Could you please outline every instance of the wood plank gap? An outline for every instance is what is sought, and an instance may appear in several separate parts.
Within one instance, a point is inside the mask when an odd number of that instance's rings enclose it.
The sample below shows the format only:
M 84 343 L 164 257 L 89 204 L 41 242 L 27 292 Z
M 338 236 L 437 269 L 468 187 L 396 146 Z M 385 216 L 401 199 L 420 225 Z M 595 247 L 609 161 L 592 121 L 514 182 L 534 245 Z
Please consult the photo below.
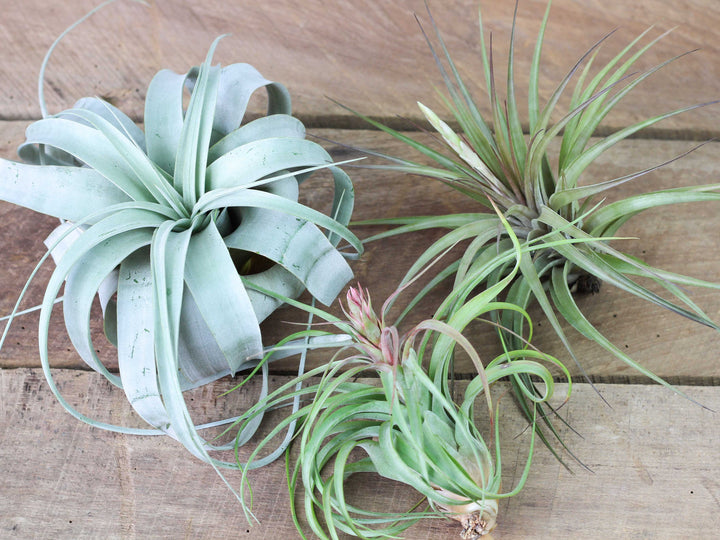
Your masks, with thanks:
M 720 138 L 720 129 L 679 129 L 656 127 L 650 127 L 633 134 L 626 138 L 638 140 L 687 141 L 708 141 Z M 318 116 L 296 115 L 308 129 L 374 130 L 363 118 L 341 115 L 326 115 Z M 432 131 L 424 118 L 416 117 L 382 117 L 368 116 L 373 120 L 381 123 L 395 130 L 411 132 Z M 606 137 L 626 127 L 625 125 L 604 125 L 598 127 L 594 134 L 595 137 Z M 459 132 L 459 124 L 444 118 L 454 131 Z M 529 133 L 529 125 L 523 125 L 523 131 L 527 136 Z M 492 130 L 492 123 L 487 124 Z
M 261 523 L 249 528 L 235 498 L 210 467 L 191 457 L 179 444 L 165 437 L 127 436 L 91 428 L 68 415 L 52 396 L 38 368 L 9 372 L 0 369 L 1 432 L 5 438 L 0 453 L 4 497 L 0 497 L 0 538 L 46 538 L 76 540 L 102 538 L 241 538 L 249 540 L 299 537 L 288 514 L 289 505 L 282 460 L 252 473 L 251 482 L 257 488 L 255 511 Z M 716 457 L 720 427 L 715 414 L 661 388 L 598 387 L 614 408 L 604 407 L 588 384 L 578 384 L 562 412 L 581 437 L 562 429 L 570 447 L 593 473 L 575 467 L 568 473 L 542 445 L 536 448 L 528 481 L 519 495 L 501 502 L 496 540 L 543 538 L 715 538 L 720 522 L 720 471 Z M 61 388 L 82 410 L 88 409 L 116 423 L 130 424 L 135 421 L 123 393 L 96 374 L 81 374 L 68 370 L 52 370 Z M 527 453 L 528 435 L 524 418 L 513 410 L 507 403 L 501 426 L 503 487 L 511 488 L 521 474 Z M 398 508 L 416 501 L 416 494 L 402 486 L 365 476 L 353 483 L 355 500 L 361 507 L 382 504 Z M 188 406 L 201 416 L 233 413 L 250 405 L 258 385 L 251 384 L 250 392 L 230 394 L 226 400 L 214 400 L 227 386 L 219 381 L 198 392 Z M 458 530 L 445 520 L 429 520 L 421 522 L 404 536 L 418 540 L 449 540 L 458 538 Z M 720 391 L 716 388 L 681 388 L 712 408 L 720 408 Z M 556 399 L 563 400 L 565 385 L 556 388 Z M 228 480 L 238 486 L 239 477 L 228 473 Z M 674 515 L 693 517 L 688 520 L 667 518 Z M 487 426 L 486 419 L 479 418 L 481 429 Z
M 605 375 L 599 374 L 590 376 L 586 379 L 579 376 L 574 377 L 573 382 L 585 384 L 589 382 L 595 385 L 602 384 L 618 386 L 656 386 L 658 385 L 642 375 L 626 374 L 615 374 Z M 679 375 L 665 377 L 664 380 L 673 386 L 706 387 L 713 387 L 720 386 L 720 376 L 693 376 Z M 270 371 L 272 376 L 292 378 L 296 376 L 297 372 L 285 369 Z M 83 366 L 57 368 L 73 372 L 81 373 L 85 372 L 92 373 L 93 369 Z M 455 373 L 455 380 L 459 382 L 473 380 L 475 373 Z M 3 371 L 12 372 L 29 368 L 25 366 L 7 367 L 0 366 Z M 363 378 L 374 379 L 378 377 L 369 369 L 367 373 L 363 373 Z M 555 383 L 563 384 L 568 381 L 563 377 L 552 377 Z M 109 373 L 120 374 L 116 369 L 109 369 Z M 241 373 L 234 378 L 239 380 L 244 375 Z
M 644 140 L 677 141 L 695 141 L 702 142 L 720 139 L 720 129 L 679 129 L 656 127 L 650 127 L 633 134 L 627 139 Z M 308 130 L 325 129 L 350 130 L 375 130 L 370 124 L 361 118 L 355 116 L 339 114 L 315 115 L 298 114 L 294 116 L 300 120 Z M 395 130 L 411 132 L 432 131 L 423 117 L 407 117 L 393 116 L 389 117 L 375 116 L 368 116 L 373 120 L 383 124 Z M 606 137 L 626 127 L 625 125 L 605 125 L 599 126 L 594 135 L 598 137 Z M 41 119 L 40 117 L 29 117 L 14 115 L 0 115 L 0 121 L 31 123 Z M 459 132 L 460 128 L 458 123 L 445 118 L 454 131 Z M 246 122 L 259 118 L 259 114 L 248 114 Z M 143 119 L 133 115 L 131 120 L 142 125 Z M 529 135 L 529 125 L 523 124 L 523 133 Z M 492 123 L 487 124 L 492 130 Z

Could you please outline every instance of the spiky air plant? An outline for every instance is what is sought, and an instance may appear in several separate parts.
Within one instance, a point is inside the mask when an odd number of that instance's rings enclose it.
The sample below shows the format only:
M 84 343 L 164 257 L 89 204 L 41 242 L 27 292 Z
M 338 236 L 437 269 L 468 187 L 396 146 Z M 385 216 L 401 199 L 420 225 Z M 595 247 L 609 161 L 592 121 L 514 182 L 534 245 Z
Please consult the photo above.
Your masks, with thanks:
M 529 73 L 528 134 L 523 132 L 514 83 L 514 21 L 510 39 L 505 96 L 501 96 L 495 76 L 492 49 L 485 46 L 482 16 L 479 22 L 483 72 L 493 117 L 486 122 L 461 77 L 430 14 L 438 46 L 425 36 L 446 84 L 447 94 L 442 96 L 461 132 L 457 133 L 433 111 L 419 103 L 421 111 L 440 136 L 444 148 L 434 148 L 360 114 L 364 119 L 436 162 L 431 166 L 382 154 L 374 153 L 393 162 L 376 167 L 435 178 L 473 199 L 481 209 L 497 203 L 516 236 L 535 248 L 522 254 L 519 273 L 505 299 L 525 309 L 533 300 L 539 303 L 557 335 L 573 358 L 572 348 L 555 311 L 585 337 L 596 342 L 617 357 L 662 385 L 666 382 L 637 363 L 599 332 L 580 310 L 573 297 L 574 288 L 589 285 L 596 289 L 602 281 L 716 330 L 718 326 L 687 296 L 682 287 L 690 285 L 718 289 L 719 285 L 654 268 L 608 244 L 610 239 L 629 219 L 645 210 L 682 202 L 720 201 L 720 183 L 647 192 L 607 204 L 600 197 L 608 190 L 646 174 L 663 165 L 584 186 L 580 181 L 584 170 L 613 145 L 662 120 L 704 105 L 690 106 L 641 121 L 596 140 L 592 138 L 599 124 L 618 102 L 652 74 L 683 55 L 672 58 L 644 71 L 632 74 L 635 64 L 664 34 L 643 44 L 650 30 L 643 32 L 605 65 L 593 72 L 593 62 L 607 35 L 586 52 L 560 82 L 545 104 L 541 104 L 538 87 L 543 39 L 550 11 L 549 2 L 540 29 Z M 477 272 L 489 260 L 500 257 L 513 247 L 494 214 L 482 213 L 372 221 L 400 226 L 365 241 L 434 227 L 452 230 L 430 247 L 405 277 L 409 281 L 426 262 L 457 241 L 469 241 L 464 252 L 429 283 L 425 292 L 446 278 L 454 278 L 452 293 L 435 317 L 449 317 L 475 287 L 494 284 L 508 273 L 503 267 L 489 273 Z M 502 317 L 504 338 L 515 346 L 523 330 L 523 318 L 507 311 Z M 666 290 L 664 297 L 639 284 L 637 277 L 650 279 Z M 559 111 L 559 99 L 572 87 L 568 109 Z M 559 156 L 552 160 L 547 147 L 560 138 Z M 548 245 L 561 238 L 583 240 L 577 244 Z
M 363 246 L 347 228 L 354 201 L 351 180 L 319 145 L 306 139 L 303 124 L 291 115 L 290 98 L 285 86 L 265 79 L 249 64 L 211 65 L 216 39 L 202 65 L 182 75 L 163 69 L 152 79 L 146 95 L 144 132 L 117 108 L 97 98 L 80 99 L 72 109 L 48 116 L 40 93 L 44 118 L 31 124 L 18 154 L 31 164 L 0 160 L 0 199 L 56 217 L 64 222 L 47 239 L 48 250 L 38 267 L 52 254 L 57 265 L 48 283 L 41 308 L 39 328 L 40 359 L 51 390 L 72 415 L 95 426 L 126 433 L 166 434 L 180 441 L 193 455 L 216 466 L 235 466 L 212 458 L 207 451 L 224 449 L 204 441 L 189 414 L 182 392 L 223 376 L 256 366 L 264 351 L 259 323 L 282 303 L 243 285 L 246 278 L 273 292 L 293 299 L 306 289 L 323 304 L 331 303 L 353 274 L 337 245 L 343 238 L 359 253 Z M 134 410 L 152 427 L 137 430 L 96 421 L 75 410 L 61 395 L 51 373 L 48 327 L 53 307 L 63 283 L 62 309 L 67 332 L 82 360 L 125 393 Z M 336 184 L 331 217 L 297 202 L 300 184 L 319 168 L 330 172 Z M 110 372 L 97 357 L 89 326 L 91 305 L 97 293 L 101 298 L 106 336 L 117 346 L 119 375 Z M 268 95 L 268 115 L 242 124 L 250 95 L 265 87 Z M 267 365 L 263 365 L 263 392 L 267 392 Z M 183 108 L 184 90 L 190 90 L 189 104 Z
M 499 500 L 520 492 L 530 470 L 536 430 L 529 430 L 528 459 L 516 486 L 502 492 L 499 429 L 502 417 L 490 391 L 491 385 L 502 378 L 523 374 L 544 387 L 541 395 L 527 388 L 528 402 L 541 404 L 553 394 L 554 380 L 544 363 L 558 365 L 569 378 L 569 373 L 557 360 L 541 353 L 525 342 L 520 350 L 508 350 L 484 366 L 478 354 L 462 333 L 466 324 L 495 310 L 511 310 L 530 321 L 525 312 L 516 306 L 495 300 L 499 290 L 508 285 L 517 268 L 493 287 L 474 296 L 447 321 L 425 320 L 401 336 L 397 328 L 385 322 L 387 309 L 399 290 L 384 303 L 380 317 L 374 312 L 369 296 L 359 287 L 348 290 L 343 321 L 317 309 L 305 308 L 337 327 L 346 337 L 342 348 L 331 361 L 282 386 L 242 417 L 240 423 L 249 423 L 266 408 L 281 407 L 291 399 L 310 398 L 309 403 L 283 420 L 257 447 L 244 464 L 248 469 L 270 441 L 294 422 L 299 422 L 296 448 L 287 451 L 290 497 L 296 526 L 305 539 L 304 526 L 295 509 L 296 495 L 303 499 L 305 521 L 314 534 L 323 539 L 338 538 L 338 531 L 364 538 L 394 538 L 420 519 L 444 517 L 459 521 L 464 539 L 477 539 L 495 528 Z M 426 509 L 418 510 L 423 501 L 405 511 L 374 511 L 361 508 L 347 499 L 346 481 L 357 473 L 372 473 L 411 486 L 425 501 Z M 461 348 L 472 360 L 478 371 L 456 403 L 446 383 L 455 348 Z M 490 420 L 489 443 L 475 424 L 481 414 Z M 316 328 L 294 335 L 317 339 L 326 333 Z M 375 383 L 357 380 L 364 375 L 380 377 Z M 476 403 L 487 405 L 475 411 Z M 297 383 L 310 383 L 304 389 Z

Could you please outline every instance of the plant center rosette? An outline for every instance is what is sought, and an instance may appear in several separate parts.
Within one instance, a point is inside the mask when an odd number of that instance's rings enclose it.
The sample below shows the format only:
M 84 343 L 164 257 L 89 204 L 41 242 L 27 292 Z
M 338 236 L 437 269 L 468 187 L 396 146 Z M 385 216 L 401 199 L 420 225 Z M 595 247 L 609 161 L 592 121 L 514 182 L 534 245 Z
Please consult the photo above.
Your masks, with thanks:
M 305 139 L 304 125 L 290 114 L 290 97 L 284 86 L 267 80 L 249 64 L 211 65 L 216 40 L 202 65 L 182 75 L 163 69 L 151 81 L 146 95 L 144 132 L 117 108 L 97 98 L 80 99 L 73 108 L 30 124 L 18 153 L 27 163 L 0 160 L 0 199 L 60 218 L 62 223 L 45 242 L 57 265 L 49 281 L 41 309 L 39 336 L 42 365 L 52 390 L 71 414 L 96 426 L 131 433 L 164 432 L 182 442 L 197 457 L 213 463 L 206 450 L 218 449 L 202 439 L 190 417 L 181 392 L 229 374 L 256 366 L 264 351 L 259 324 L 282 303 L 245 285 L 247 280 L 282 297 L 295 298 L 305 290 L 323 304 L 330 304 L 353 274 L 337 244 L 344 239 L 358 255 L 363 247 L 347 227 L 354 201 L 352 182 L 319 145 Z M 136 412 L 152 426 L 151 430 L 129 429 L 92 420 L 69 406 L 53 383 L 49 360 L 48 327 L 52 309 L 63 285 L 62 309 L 67 332 L 82 360 L 123 390 Z M 331 217 L 297 202 L 303 180 L 322 168 L 330 172 L 335 183 Z M 90 309 L 96 294 L 100 295 L 106 335 L 117 347 L 119 375 L 112 373 L 98 360 L 90 331 Z M 264 87 L 268 93 L 268 115 L 242 124 L 251 94 Z M 182 105 L 186 90 L 191 93 L 188 106 Z

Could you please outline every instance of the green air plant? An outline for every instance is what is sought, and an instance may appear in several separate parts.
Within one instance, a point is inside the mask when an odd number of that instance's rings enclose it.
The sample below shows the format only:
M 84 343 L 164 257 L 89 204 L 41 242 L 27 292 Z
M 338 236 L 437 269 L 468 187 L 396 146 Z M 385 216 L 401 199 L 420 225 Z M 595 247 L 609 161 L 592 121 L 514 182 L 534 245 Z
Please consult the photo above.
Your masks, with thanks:
M 526 339 L 519 350 L 508 350 L 485 365 L 462 332 L 469 322 L 496 310 L 516 312 L 532 327 L 527 314 L 518 306 L 495 300 L 499 292 L 510 283 L 519 267 L 515 268 L 494 286 L 473 296 L 448 321 L 425 320 L 401 336 L 397 328 L 385 323 L 386 311 L 403 286 L 386 301 L 378 318 L 368 296 L 359 286 L 348 291 L 344 320 L 304 305 L 307 310 L 336 326 L 347 338 L 332 345 L 344 347 L 330 361 L 283 385 L 239 419 L 240 424 L 251 423 L 264 409 L 280 407 L 299 397 L 310 402 L 280 422 L 255 448 L 244 466 L 247 471 L 269 442 L 290 425 L 299 422 L 296 447 L 287 451 L 288 484 L 295 523 L 304 539 L 304 527 L 295 509 L 296 494 L 303 499 L 306 523 L 319 538 L 338 538 L 338 531 L 364 538 L 395 537 L 420 519 L 443 517 L 460 521 L 463 538 L 475 539 L 488 533 L 496 524 L 499 500 L 517 494 L 522 488 L 531 467 L 535 430 L 530 430 L 528 459 L 515 487 L 502 492 L 499 429 L 502 417 L 490 391 L 491 385 L 502 378 L 523 374 L 544 387 L 539 394 L 535 388 L 526 388 L 528 403 L 541 404 L 553 394 L 553 376 L 543 363 L 559 366 L 570 382 L 569 373 L 557 360 L 532 348 Z M 417 510 L 423 501 L 406 511 L 372 511 L 359 507 L 346 498 L 346 480 L 357 473 L 373 473 L 410 486 L 426 500 L 427 509 Z M 478 373 L 464 388 L 458 402 L 454 401 L 447 379 L 456 346 L 470 356 Z M 476 402 L 486 405 L 491 440 L 488 444 L 475 422 L 485 409 L 475 410 Z M 319 339 L 328 332 L 311 328 L 287 339 Z M 375 383 L 357 378 L 365 374 L 380 377 Z
M 593 72 L 593 61 L 609 34 L 588 50 L 560 82 L 545 104 L 541 104 L 538 87 L 543 39 L 550 11 L 549 2 L 540 29 L 529 73 L 529 134 L 523 131 L 514 84 L 514 21 L 510 39 L 505 96 L 501 96 L 496 79 L 491 48 L 485 47 L 481 15 L 479 23 L 483 71 L 492 113 L 491 121 L 484 120 L 430 15 L 438 46 L 425 36 L 446 84 L 447 94 L 442 96 L 461 132 L 457 133 L 433 111 L 419 103 L 421 111 L 440 136 L 444 148 L 438 150 L 360 114 L 364 119 L 436 162 L 433 166 L 372 152 L 392 162 L 376 167 L 435 178 L 473 199 L 482 209 L 497 203 L 518 238 L 535 249 L 522 252 L 520 272 L 508 292 L 505 300 L 524 308 L 536 300 L 571 356 L 576 359 L 555 311 L 586 338 L 593 340 L 623 361 L 659 383 L 666 384 L 663 380 L 638 364 L 603 335 L 585 317 L 572 297 L 575 287 L 597 289 L 602 281 L 716 330 L 718 326 L 686 295 L 683 286 L 720 287 L 716 284 L 660 270 L 609 245 L 609 240 L 627 220 L 645 210 L 676 203 L 720 200 L 720 184 L 685 187 L 644 193 L 608 204 L 599 198 L 608 190 L 657 169 L 662 165 L 589 185 L 580 182 L 583 171 L 606 150 L 635 133 L 662 120 L 704 105 L 690 106 L 638 122 L 599 139 L 593 139 L 596 128 L 617 103 L 652 74 L 683 55 L 667 60 L 643 72 L 630 73 L 636 63 L 664 34 L 641 45 L 650 30 L 645 31 L 606 64 Z M 365 241 L 377 240 L 391 235 L 437 227 L 452 229 L 420 257 L 405 278 L 409 281 L 426 262 L 454 243 L 467 240 L 465 251 L 428 283 L 425 292 L 445 279 L 454 278 L 452 292 L 435 317 L 448 317 L 477 286 L 494 284 L 507 274 L 509 266 L 484 275 L 475 271 L 489 260 L 496 259 L 514 248 L 492 213 L 469 214 L 377 220 L 371 223 L 400 225 Z M 500 318 L 505 339 L 514 346 L 523 331 L 524 318 L 507 311 Z M 661 296 L 637 282 L 637 278 L 646 278 L 660 285 L 668 294 Z M 560 97 L 572 86 L 568 110 L 559 110 Z M 556 160 L 549 157 L 548 146 L 559 137 L 560 149 Z M 581 242 L 550 245 L 563 237 Z
M 285 86 L 266 80 L 249 64 L 211 65 L 216 39 L 202 65 L 182 75 L 163 69 L 152 79 L 146 95 L 144 132 L 117 108 L 97 98 L 80 99 L 71 109 L 48 116 L 42 97 L 43 75 L 47 61 L 60 36 L 48 53 L 40 77 L 40 100 L 44 118 L 29 125 L 18 155 L 30 164 L 0 160 L 0 199 L 58 218 L 63 222 L 47 239 L 48 251 L 37 268 L 52 254 L 57 265 L 48 283 L 41 308 L 39 328 L 40 359 L 51 389 L 70 414 L 95 426 L 126 433 L 167 434 L 181 442 L 193 455 L 216 466 L 234 466 L 210 457 L 207 451 L 224 449 L 204 441 L 189 414 L 182 392 L 223 376 L 256 366 L 264 351 L 259 324 L 282 303 L 245 286 L 245 277 L 275 294 L 295 298 L 307 289 L 314 299 L 329 305 L 353 275 L 345 257 L 335 246 L 344 239 L 359 253 L 363 246 L 347 228 L 354 200 L 351 180 L 319 145 L 306 139 L 303 124 L 291 115 L 290 98 Z M 134 409 L 152 427 L 138 430 L 89 419 L 64 400 L 54 382 L 49 359 L 48 324 L 63 283 L 62 309 L 67 332 L 82 360 L 125 392 Z M 298 191 L 303 181 L 320 168 L 332 173 L 335 191 L 331 217 L 298 202 Z M 112 373 L 99 361 L 90 331 L 90 308 L 97 293 L 101 299 L 106 337 L 117 346 L 119 375 Z M 242 124 L 250 95 L 263 87 L 268 93 L 268 115 Z M 263 366 L 263 392 L 267 392 L 268 370 Z M 183 106 L 184 89 L 191 91 L 187 107 Z
M 490 532 L 496 525 L 499 500 L 519 493 L 530 471 L 534 440 L 534 429 L 530 434 L 527 462 L 516 485 L 505 493 L 501 489 L 501 462 L 499 432 L 502 417 L 488 390 L 494 382 L 521 372 L 544 384 L 542 396 L 528 391 L 528 400 L 538 404 L 552 397 L 554 385 L 552 374 L 539 360 L 559 365 L 558 361 L 526 346 L 523 350 L 507 351 L 484 366 L 478 355 L 453 321 L 447 323 L 431 319 L 421 322 L 403 336 L 374 312 L 368 295 L 358 286 L 347 291 L 346 322 L 315 310 L 350 338 L 333 345 L 345 345 L 332 361 L 288 382 L 239 418 L 241 423 L 249 423 L 266 408 L 278 407 L 298 397 L 311 398 L 311 402 L 282 421 L 255 449 L 245 466 L 249 468 L 266 444 L 289 425 L 299 421 L 297 450 L 287 452 L 290 495 L 295 523 L 304 538 L 303 526 L 294 506 L 298 493 L 303 501 L 306 523 L 319 538 L 337 538 L 338 531 L 364 538 L 395 537 L 420 519 L 444 517 L 460 522 L 463 538 L 475 539 Z M 427 509 L 378 512 L 361 508 L 346 499 L 345 485 L 350 476 L 360 473 L 374 473 L 414 488 L 427 502 Z M 453 346 L 458 345 L 472 358 L 479 372 L 464 388 L 459 404 L 427 373 L 452 359 Z M 488 443 L 475 425 L 479 413 L 474 408 L 478 399 L 486 403 L 492 440 Z M 526 314 L 514 306 L 485 300 L 475 298 L 469 305 L 478 317 L 494 309 L 509 309 Z M 377 383 L 356 379 L 367 373 L 380 375 Z M 326 334 L 318 329 L 296 334 L 316 338 Z M 317 380 L 321 380 L 299 390 L 297 383 Z M 421 334 L 427 334 L 418 348 L 415 343 Z M 428 353 L 427 342 L 434 344 L 434 350 Z M 291 455 L 299 456 L 293 467 Z M 358 458 L 357 450 L 366 455 Z

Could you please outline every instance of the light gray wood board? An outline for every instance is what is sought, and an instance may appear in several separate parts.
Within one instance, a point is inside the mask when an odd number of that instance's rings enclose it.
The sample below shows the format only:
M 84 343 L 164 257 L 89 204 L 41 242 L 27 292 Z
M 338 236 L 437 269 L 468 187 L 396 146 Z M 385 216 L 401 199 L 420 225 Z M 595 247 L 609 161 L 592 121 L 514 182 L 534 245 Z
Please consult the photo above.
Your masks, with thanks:
M 253 473 L 255 512 L 261 524 L 249 527 L 235 498 L 210 467 L 200 462 L 168 438 L 117 435 L 81 424 L 64 411 L 49 391 L 41 372 L 35 369 L 0 370 L 0 476 L 3 496 L 0 500 L 0 536 L 7 538 L 87 539 L 92 538 L 298 538 L 289 516 L 283 464 L 277 463 Z M 519 495 L 501 503 L 498 529 L 492 535 L 497 540 L 561 538 L 714 538 L 720 524 L 720 467 L 718 460 L 719 416 L 657 386 L 629 385 L 597 385 L 612 409 L 605 405 L 588 385 L 578 384 L 562 412 L 583 438 L 565 432 L 568 444 L 593 472 L 572 464 L 572 474 L 563 468 L 544 447 L 537 447 L 529 480 Z M 102 420 L 137 425 L 121 391 L 112 388 L 96 374 L 69 370 L 53 370 L 59 387 L 72 404 Z M 502 401 L 503 487 L 510 490 L 525 464 L 529 434 L 509 398 Z M 247 392 L 216 398 L 230 383 L 221 381 L 186 396 L 190 407 L 197 419 L 229 415 L 249 405 L 256 389 L 252 382 Z M 360 503 L 411 506 L 418 497 L 404 487 L 366 475 L 357 483 Z M 406 538 L 451 540 L 459 532 L 452 523 L 434 519 L 417 525 L 406 534 Z M 716 387 L 683 387 L 693 398 L 716 410 L 720 409 L 720 390 Z M 227 479 L 238 489 L 239 476 L 229 472 Z M 559 385 L 555 396 L 561 397 L 566 387 Z
M 359 0 L 293 2 L 288 0 L 230 3 L 217 0 L 153 0 L 149 9 L 128 0 L 109 6 L 67 36 L 55 53 L 47 73 L 46 97 L 51 112 L 66 108 L 82 96 L 106 96 L 135 118 L 141 118 L 146 87 L 154 73 L 166 67 L 182 73 L 202 61 L 213 38 L 226 33 L 215 58 L 223 64 L 248 62 L 267 77 L 289 86 L 297 113 L 319 124 L 336 128 L 351 117 L 324 96 L 330 96 L 366 114 L 388 118 L 420 118 L 415 101 L 441 106 L 434 89 L 443 83 L 413 15 L 417 13 L 429 33 L 431 26 L 422 0 L 387 2 Z M 541 98 L 546 100 L 583 53 L 608 32 L 618 29 L 601 50 L 595 66 L 610 59 L 649 25 L 656 25 L 650 36 L 678 27 L 636 65 L 640 72 L 673 56 L 695 49 L 701 50 L 668 66 L 621 103 L 607 121 L 613 126 L 623 125 L 689 104 L 706 102 L 719 98 L 720 8 L 714 0 L 646 0 L 629 4 L 623 0 L 588 1 L 554 0 L 546 38 L 541 75 Z M 0 27 L 5 38 L 0 60 L 0 119 L 38 118 L 37 77 L 42 58 L 53 40 L 69 25 L 100 3 L 94 0 L 74 0 L 57 4 L 31 0 L 7 6 Z M 429 1 L 431 8 L 454 59 L 484 111 L 488 111 L 482 74 L 476 0 Z M 527 81 L 535 40 L 546 5 L 544 0 L 520 1 L 516 35 L 516 93 L 524 109 L 527 98 Z M 482 2 L 486 45 L 492 32 L 496 75 L 502 89 L 514 2 Z M 720 108 L 716 108 L 666 121 L 661 127 L 669 134 L 691 136 L 697 131 L 717 133 Z
M 581 308 L 601 332 L 643 365 L 676 383 L 711 384 L 720 376 L 717 348 L 719 336 L 713 331 L 605 285 L 600 294 L 578 298 Z M 720 213 L 713 203 L 670 206 L 650 211 L 631 220 L 619 233 L 638 239 L 619 241 L 615 245 L 657 267 L 720 283 Z M 435 182 L 425 179 L 365 169 L 347 169 L 356 185 L 356 219 L 476 211 L 477 207 L 463 196 Z M 0 202 L 0 212 L 6 224 L 0 231 L 0 277 L 0 314 L 9 314 L 27 277 L 44 252 L 42 241 L 58 221 Z M 368 245 L 365 255 L 353 265 L 357 281 L 370 290 L 376 307 L 394 290 L 409 266 L 439 233 L 414 234 Z M 608 201 L 649 190 L 710 183 L 720 181 L 719 143 L 709 143 L 691 154 L 651 174 L 608 192 Z M 601 157 L 586 173 L 584 182 L 598 182 L 659 164 L 693 147 L 693 143 L 680 141 L 628 140 Z M 37 367 L 37 313 L 16 319 L 0 356 L 0 367 Z M 583 340 L 566 327 L 578 357 L 589 374 L 599 380 L 609 382 L 635 377 L 635 371 L 598 347 Z M 416 154 L 382 133 L 358 130 L 311 130 L 314 135 L 416 160 Z M 83 365 L 65 334 L 59 313 L 52 321 L 51 360 L 55 367 L 78 367 Z M 530 311 L 537 324 L 534 344 L 568 362 L 574 375 L 578 374 L 537 307 Z M 304 315 L 284 308 L 263 325 L 266 343 L 272 343 L 289 332 L 286 321 L 304 322 Z M 322 176 L 303 185 L 302 195 L 307 204 L 325 211 L 329 209 L 330 183 Z M 22 141 L 25 122 L 0 122 L 0 156 L 13 159 L 14 148 Z M 493 331 L 479 323 L 468 330 L 486 359 L 499 352 Z M 691 290 L 691 297 L 714 319 L 720 319 L 720 292 Z M 444 285 L 411 315 L 408 325 L 431 315 L 449 289 Z M 50 262 L 41 272 L 22 307 L 36 306 L 42 299 L 43 287 L 53 266 Z M 95 341 L 110 369 L 117 367 L 114 350 L 100 337 Z M 331 143 L 322 142 L 339 160 L 354 155 Z M 377 229 L 356 226 L 355 232 L 363 238 Z M 458 361 L 459 372 L 472 373 L 470 362 Z M 97 336 L 101 331 L 98 316 L 92 320 Z M 280 365 L 281 370 L 293 369 L 293 361 Z M 409 295 L 400 299 L 396 305 L 403 306 Z M 323 356 L 315 356 L 313 361 L 323 361 Z M 331 309 L 339 314 L 337 305 Z

